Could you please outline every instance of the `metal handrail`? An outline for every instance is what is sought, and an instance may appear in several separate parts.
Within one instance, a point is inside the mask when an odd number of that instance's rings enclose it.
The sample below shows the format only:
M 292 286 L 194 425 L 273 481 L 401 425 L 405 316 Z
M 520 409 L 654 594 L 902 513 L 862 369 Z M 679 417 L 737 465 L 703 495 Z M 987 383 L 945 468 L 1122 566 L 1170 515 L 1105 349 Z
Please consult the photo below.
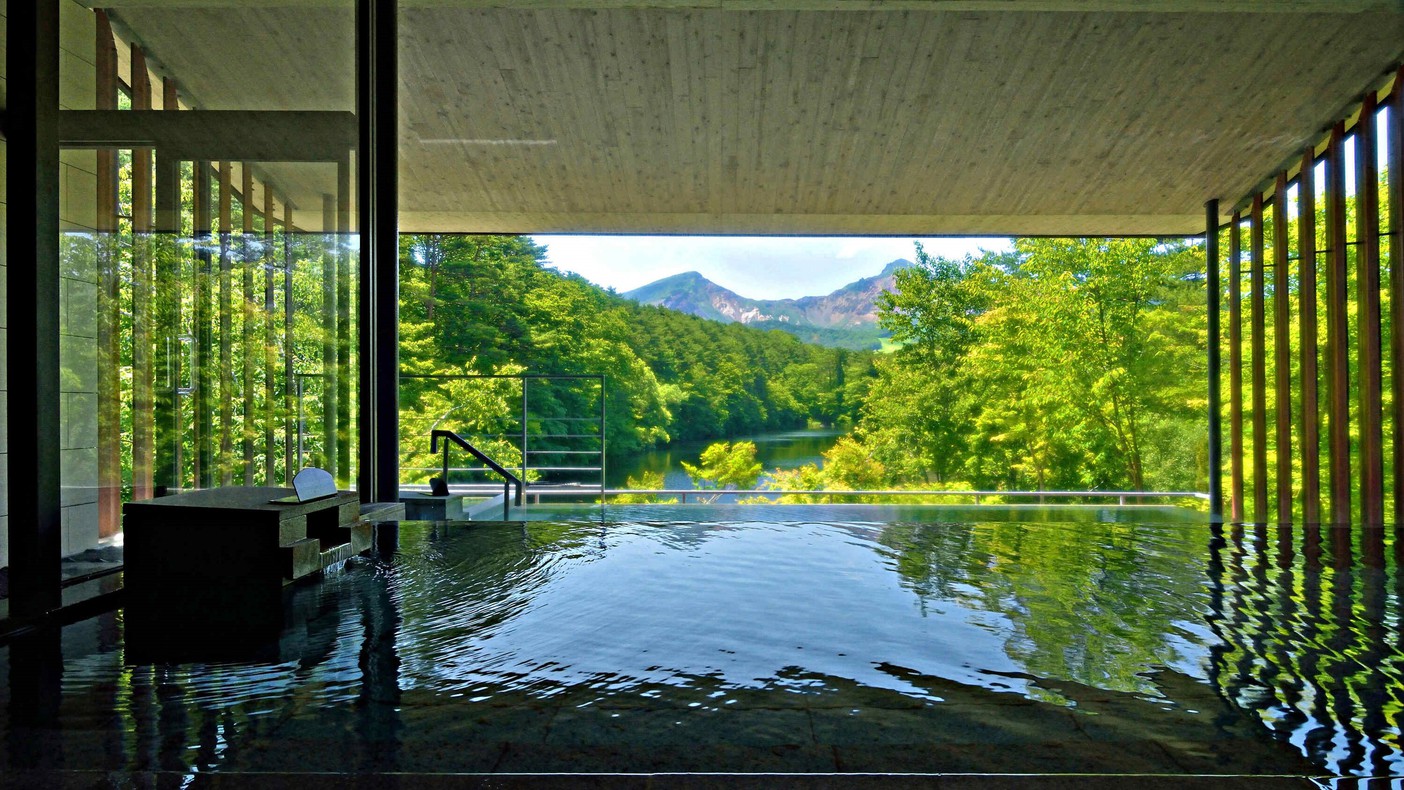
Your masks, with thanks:
M 520 508 L 523 504 L 524 481 L 452 431 L 434 428 L 431 432 L 431 453 L 437 452 L 439 439 L 444 439 L 443 461 L 442 472 L 444 485 L 447 486 L 449 467 L 449 442 L 451 441 L 470 453 L 479 461 L 504 478 L 503 500 L 504 520 L 508 520 L 511 499 L 508 492 L 512 485 L 516 488 L 515 504 Z
M 1048 498 L 1117 498 L 1119 505 L 1126 505 L 1128 499 L 1143 499 L 1156 498 L 1209 500 L 1209 495 L 1202 492 L 1105 491 L 1024 491 L 974 490 L 801 490 L 779 489 L 609 489 L 603 492 L 604 497 L 615 495 L 646 495 L 679 496 L 685 505 L 688 497 L 725 495 L 774 496 L 799 495 L 832 497 L 847 496 L 938 496 L 973 497 L 975 504 L 981 504 L 981 497 Z M 535 490 L 532 496 L 571 495 L 569 491 Z

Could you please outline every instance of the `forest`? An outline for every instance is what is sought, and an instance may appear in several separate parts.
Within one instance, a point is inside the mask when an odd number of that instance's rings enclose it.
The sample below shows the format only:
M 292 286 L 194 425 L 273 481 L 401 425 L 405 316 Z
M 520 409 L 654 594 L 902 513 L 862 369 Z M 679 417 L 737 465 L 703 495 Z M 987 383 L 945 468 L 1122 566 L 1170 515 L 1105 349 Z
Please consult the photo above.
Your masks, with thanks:
M 831 349 L 807 344 L 779 331 L 716 323 L 662 308 L 640 306 L 544 264 L 544 248 L 516 236 L 406 235 L 401 247 L 402 424 L 417 425 L 475 398 L 476 407 L 457 410 L 455 420 L 488 431 L 491 412 L 512 413 L 510 393 L 471 394 L 454 374 L 608 374 L 610 453 L 626 453 L 673 440 L 723 440 L 763 431 L 823 424 L 850 429 L 819 465 L 773 473 L 772 486 L 793 489 L 911 488 L 1196 490 L 1204 487 L 1206 471 L 1204 353 L 1206 330 L 1202 248 L 1180 240 L 1022 239 L 1011 252 L 952 262 L 916 249 L 916 265 L 898 273 L 898 290 L 882 298 L 882 326 L 892 333 L 897 349 L 888 354 Z M 496 449 L 514 463 L 509 441 Z M 421 448 L 404 448 L 407 466 Z
M 457 379 L 464 375 L 560 375 L 603 374 L 608 377 L 608 453 L 625 454 L 670 441 L 700 440 L 816 425 L 849 425 L 855 420 L 876 373 L 874 353 L 808 345 L 783 332 L 714 322 L 658 307 L 643 306 L 544 265 L 545 250 L 526 237 L 477 235 L 404 235 L 401 240 L 401 397 L 402 459 L 406 468 L 433 466 L 417 438 L 452 410 L 454 427 L 464 433 L 511 435 L 522 409 L 513 405 L 512 383 Z M 519 463 L 520 450 L 503 440 L 490 447 L 506 464 Z M 536 403 L 532 411 L 551 411 L 551 404 Z

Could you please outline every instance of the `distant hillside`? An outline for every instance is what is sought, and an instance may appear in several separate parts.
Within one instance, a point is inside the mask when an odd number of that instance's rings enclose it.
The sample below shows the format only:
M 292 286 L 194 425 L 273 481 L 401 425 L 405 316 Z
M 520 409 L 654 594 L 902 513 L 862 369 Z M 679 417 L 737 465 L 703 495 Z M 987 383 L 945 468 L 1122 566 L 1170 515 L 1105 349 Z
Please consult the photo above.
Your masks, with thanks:
M 645 304 L 661 306 L 724 323 L 741 323 L 764 329 L 781 329 L 805 341 L 833 347 L 857 349 L 878 349 L 885 334 L 877 324 L 876 298 L 879 294 L 894 287 L 896 271 L 912 265 L 910 261 L 899 259 L 887 264 L 878 275 L 858 280 L 827 295 L 778 300 L 749 299 L 712 282 L 698 272 L 687 272 L 659 280 L 623 294 L 627 298 Z

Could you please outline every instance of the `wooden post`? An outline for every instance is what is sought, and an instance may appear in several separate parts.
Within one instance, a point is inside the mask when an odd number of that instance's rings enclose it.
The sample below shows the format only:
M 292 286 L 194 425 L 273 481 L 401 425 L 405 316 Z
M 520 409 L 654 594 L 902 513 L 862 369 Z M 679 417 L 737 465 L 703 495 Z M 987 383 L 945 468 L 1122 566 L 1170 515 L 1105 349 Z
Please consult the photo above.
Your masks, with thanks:
M 1348 320 L 1345 302 L 1347 286 L 1345 183 L 1343 164 L 1344 124 L 1338 122 L 1332 129 L 1326 153 L 1326 180 L 1325 187 L 1327 255 L 1326 297 L 1327 347 L 1327 403 L 1330 512 L 1329 521 L 1334 524 L 1348 524 L 1351 518 L 1351 491 L 1348 358 L 1347 354 Z
M 1306 524 L 1319 524 L 1321 515 L 1320 504 L 1319 418 L 1317 347 L 1317 281 L 1315 175 L 1314 151 L 1309 147 L 1303 156 L 1299 183 L 1298 214 L 1300 377 L 1301 381 L 1301 437 L 1302 497 L 1303 519 Z
M 1277 519 L 1279 524 L 1291 523 L 1293 504 L 1292 484 L 1291 397 L 1291 370 L 1288 238 L 1287 178 L 1285 172 L 1278 175 L 1274 195 L 1274 274 L 1273 283 L 1274 293 L 1275 427 Z
M 1223 514 L 1222 489 L 1221 371 L 1220 295 L 1221 289 L 1220 276 L 1222 264 L 1219 253 L 1219 202 L 1215 198 L 1205 204 L 1205 256 L 1206 260 L 1208 336 L 1207 343 L 1208 415 L 1208 490 L 1210 505 L 1210 519 L 1212 523 L 1221 523 Z
M 1376 123 L 1377 106 L 1374 91 L 1366 92 L 1356 130 L 1356 289 L 1358 332 L 1359 422 L 1361 471 L 1361 522 L 1369 527 L 1383 524 L 1382 383 L 1378 165 Z
M 242 271 L 242 338 L 242 392 L 244 485 L 255 485 L 255 438 L 256 434 L 255 375 L 254 359 L 256 351 L 254 331 L 254 316 L 257 309 L 253 301 L 255 262 L 251 243 L 254 231 L 253 219 L 254 209 L 252 170 L 249 163 L 242 163 L 242 241 L 241 245 Z
M 153 149 L 137 148 L 132 153 L 133 273 L 132 293 L 133 297 L 132 448 L 133 500 L 151 499 L 153 492 L 153 448 L 154 434 L 153 391 L 154 385 L 151 289 L 152 280 L 150 251 L 153 207 L 152 203 Z M 152 109 L 151 86 L 142 48 L 134 45 L 131 49 L 132 108 L 139 111 Z
M 97 151 L 97 180 L 98 306 L 98 506 L 99 536 L 105 538 L 116 534 L 121 529 L 122 445 L 121 414 L 121 302 L 118 242 L 118 158 L 116 149 L 102 148 Z M 116 110 L 118 97 L 117 52 L 109 18 L 103 10 L 96 10 L 96 110 Z
M 219 322 L 219 367 L 220 431 L 218 464 L 220 486 L 233 485 L 233 386 L 232 347 L 234 342 L 232 312 L 233 267 L 232 254 L 232 163 L 223 160 L 219 165 L 218 200 L 218 224 L 220 239 L 219 296 L 218 304 Z
M 1251 382 L 1254 503 L 1254 522 L 1266 522 L 1267 515 L 1266 411 L 1265 298 L 1263 199 L 1259 192 L 1253 196 L 1250 219 L 1251 284 L 1250 288 Z
M 1242 364 L 1242 304 L 1241 237 L 1241 215 L 1236 211 L 1232 218 L 1229 237 L 1230 257 L 1229 271 L 1231 276 L 1229 293 L 1230 315 L 1230 418 L 1231 516 L 1232 522 L 1244 521 L 1243 418 Z
M 336 248 L 337 207 L 335 198 L 329 194 L 323 196 L 322 240 L 322 380 L 322 428 L 324 452 L 324 464 L 337 480 L 341 479 L 338 467 L 338 417 L 339 413 L 338 314 L 337 302 L 338 292 L 338 252 Z
M 1392 462 L 1393 520 L 1396 525 L 1404 525 L 1404 68 L 1397 74 L 1390 98 L 1390 115 L 1388 149 L 1388 181 L 1390 244 L 1391 363 L 1393 390 L 1392 406 L 1393 424 L 1393 457 Z

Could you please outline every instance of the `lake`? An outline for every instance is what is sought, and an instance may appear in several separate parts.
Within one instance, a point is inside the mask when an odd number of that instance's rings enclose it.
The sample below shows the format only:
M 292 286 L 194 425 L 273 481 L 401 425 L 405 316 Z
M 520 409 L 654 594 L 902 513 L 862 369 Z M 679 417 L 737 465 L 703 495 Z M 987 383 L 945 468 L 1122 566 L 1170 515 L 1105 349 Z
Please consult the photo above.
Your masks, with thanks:
M 697 465 L 701 452 L 713 442 L 681 442 L 631 456 L 611 456 L 607 471 L 607 485 L 612 488 L 626 488 L 628 477 L 637 476 L 644 472 L 664 473 L 664 487 L 670 489 L 691 489 L 695 487 L 681 465 L 683 461 Z M 731 441 L 753 441 L 757 448 L 757 458 L 767 471 L 775 469 L 789 469 L 812 463 L 822 466 L 823 454 L 845 433 L 837 429 L 788 431 L 740 437 Z

